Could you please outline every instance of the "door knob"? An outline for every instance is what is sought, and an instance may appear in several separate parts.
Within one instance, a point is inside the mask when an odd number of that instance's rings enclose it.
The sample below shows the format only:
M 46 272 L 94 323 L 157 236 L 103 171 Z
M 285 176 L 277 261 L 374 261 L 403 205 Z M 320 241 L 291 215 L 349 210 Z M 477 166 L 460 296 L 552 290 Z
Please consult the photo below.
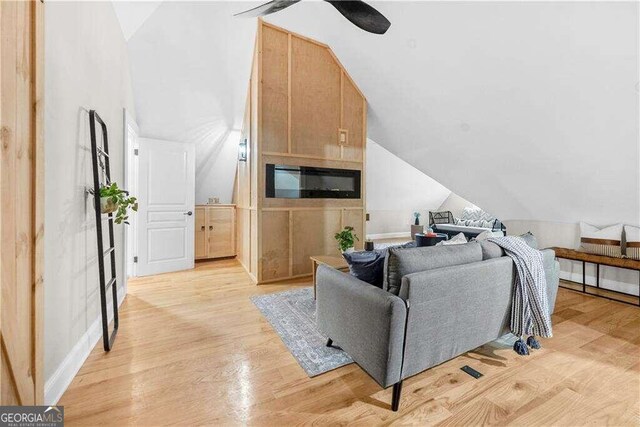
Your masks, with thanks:
M 190 216 L 194 213 L 192 211 L 188 211 L 188 212 L 183 213 L 183 215 L 187 215 Z

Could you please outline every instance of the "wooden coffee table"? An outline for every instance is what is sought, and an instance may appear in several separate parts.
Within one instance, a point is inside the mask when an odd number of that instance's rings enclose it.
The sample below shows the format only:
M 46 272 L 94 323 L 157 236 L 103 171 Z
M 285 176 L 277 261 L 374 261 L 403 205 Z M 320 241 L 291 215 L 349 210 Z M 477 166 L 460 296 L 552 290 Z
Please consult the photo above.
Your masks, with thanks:
M 311 256 L 310 258 L 312 262 L 313 285 L 314 295 L 314 299 L 316 299 L 316 273 L 318 266 L 323 264 L 332 267 L 341 271 L 348 271 L 349 267 L 345 259 L 340 255 L 318 255 L 316 256 Z

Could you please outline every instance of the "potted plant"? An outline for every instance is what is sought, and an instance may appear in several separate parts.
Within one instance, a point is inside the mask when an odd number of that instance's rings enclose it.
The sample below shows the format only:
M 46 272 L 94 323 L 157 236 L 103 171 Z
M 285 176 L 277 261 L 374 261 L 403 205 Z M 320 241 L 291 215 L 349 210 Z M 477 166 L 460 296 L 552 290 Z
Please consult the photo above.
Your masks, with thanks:
M 100 187 L 100 201 L 101 213 L 106 214 L 116 212 L 115 219 L 115 223 L 119 224 L 123 223 L 128 224 L 128 208 L 136 212 L 138 208 L 137 198 L 133 197 L 129 197 L 127 191 L 120 189 L 116 183 L 112 183 L 111 185 Z
M 345 226 L 343 230 L 338 233 L 334 236 L 338 243 L 339 249 L 343 252 L 352 252 L 356 240 L 360 241 L 355 233 L 353 233 L 354 228 L 350 226 Z

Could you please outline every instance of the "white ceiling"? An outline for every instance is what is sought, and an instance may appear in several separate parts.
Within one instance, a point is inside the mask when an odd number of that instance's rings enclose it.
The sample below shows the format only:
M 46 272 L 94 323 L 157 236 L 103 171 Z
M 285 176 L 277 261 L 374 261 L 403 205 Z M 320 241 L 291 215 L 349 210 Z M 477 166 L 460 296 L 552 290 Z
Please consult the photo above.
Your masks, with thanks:
M 389 32 L 381 37 L 358 30 L 324 2 L 302 2 L 268 18 L 270 22 L 328 43 L 369 99 L 368 137 L 456 192 L 503 219 L 640 223 L 639 85 L 638 3 L 576 2 L 386 2 L 372 3 L 393 22 Z M 222 135 L 240 127 L 248 81 L 256 20 L 235 18 L 231 15 L 258 3 L 222 2 L 198 3 L 164 2 L 147 18 L 128 41 L 138 121 L 145 136 L 197 141 L 212 135 Z

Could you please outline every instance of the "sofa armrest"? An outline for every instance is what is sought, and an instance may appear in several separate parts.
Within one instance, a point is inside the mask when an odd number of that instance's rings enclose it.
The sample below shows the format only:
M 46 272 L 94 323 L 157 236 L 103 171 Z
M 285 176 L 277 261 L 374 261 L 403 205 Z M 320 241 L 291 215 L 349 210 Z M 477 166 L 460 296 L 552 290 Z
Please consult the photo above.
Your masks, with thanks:
M 320 265 L 317 271 L 317 322 L 318 328 L 354 359 L 356 363 L 377 381 L 383 388 L 400 381 L 407 311 L 405 302 L 400 298 L 381 289 L 325 265 Z
M 548 296 L 550 314 L 552 314 L 554 310 L 555 304 L 559 283 L 559 269 L 560 271 L 559 263 L 555 258 L 555 252 L 551 249 L 544 249 L 541 250 L 543 257 L 543 262 L 547 284 L 547 298 Z

